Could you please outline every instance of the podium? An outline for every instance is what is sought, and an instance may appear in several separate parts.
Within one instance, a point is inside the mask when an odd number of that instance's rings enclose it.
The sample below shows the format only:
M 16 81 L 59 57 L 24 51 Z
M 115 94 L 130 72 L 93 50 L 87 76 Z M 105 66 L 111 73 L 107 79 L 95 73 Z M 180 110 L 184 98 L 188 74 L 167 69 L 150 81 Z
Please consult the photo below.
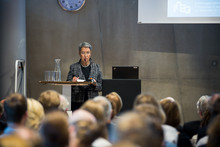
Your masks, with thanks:
M 67 109 L 70 110 L 71 110 L 71 104 L 72 90 L 72 86 L 86 86 L 91 84 L 95 84 L 94 83 L 89 81 L 79 82 L 63 81 L 39 81 L 39 83 L 44 84 L 49 84 L 57 86 L 62 86 L 62 94 L 66 96 L 67 99 L 70 104 Z
M 102 95 L 104 96 L 110 93 L 111 92 L 116 92 L 121 96 L 123 104 L 123 106 L 121 110 L 122 113 L 122 111 L 131 110 L 133 108 L 133 104 L 135 99 L 137 95 L 141 93 L 141 80 L 139 79 L 103 79 L 102 82 Z

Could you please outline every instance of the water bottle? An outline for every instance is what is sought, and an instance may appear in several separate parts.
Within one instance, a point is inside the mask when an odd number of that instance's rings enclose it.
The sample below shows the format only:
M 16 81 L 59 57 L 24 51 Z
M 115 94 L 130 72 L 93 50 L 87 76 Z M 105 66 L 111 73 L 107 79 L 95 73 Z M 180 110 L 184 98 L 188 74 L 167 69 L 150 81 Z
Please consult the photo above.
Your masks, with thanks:
M 55 67 L 54 71 L 55 75 L 55 79 L 53 80 L 57 81 L 61 81 L 61 72 L 60 63 L 61 59 L 55 59 Z

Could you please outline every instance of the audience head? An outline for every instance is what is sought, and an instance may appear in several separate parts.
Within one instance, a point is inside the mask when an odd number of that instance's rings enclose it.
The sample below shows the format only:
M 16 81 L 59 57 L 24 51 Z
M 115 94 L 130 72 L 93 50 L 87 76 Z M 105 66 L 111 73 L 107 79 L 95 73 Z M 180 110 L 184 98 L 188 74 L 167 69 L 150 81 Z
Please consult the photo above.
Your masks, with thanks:
M 219 93 L 216 93 L 212 94 L 212 95 L 209 100 L 209 104 L 210 108 L 211 108 L 217 99 L 220 99 L 220 94 Z
M 42 137 L 43 145 L 43 147 L 66 147 L 68 144 L 69 140 L 68 123 L 68 118 L 67 114 L 62 111 L 50 111 L 52 112 L 48 112 L 44 119 L 40 128 L 40 133 Z
M 6 115 L 7 121 L 10 123 L 25 124 L 26 118 L 27 106 L 27 102 L 25 97 L 21 94 L 17 93 L 14 93 L 12 94 L 7 97 L 6 98 L 4 104 L 4 108 Z
M 41 104 L 43 105 L 45 113 L 47 113 L 49 111 L 58 109 L 58 108 L 60 104 L 60 97 L 59 93 L 53 90 L 49 90 L 42 92 L 40 95 L 39 99 L 38 99 Z
M 41 123 L 44 117 L 45 116 L 43 107 L 40 102 L 32 98 L 27 98 L 27 103 L 28 109 L 26 125 L 27 127 L 33 129 L 37 131 L 38 130 Z
M 144 104 L 150 104 L 155 106 L 160 111 L 163 123 L 165 123 L 166 119 L 166 116 L 162 108 L 161 107 L 161 106 L 157 100 L 152 95 L 146 94 L 139 94 L 136 98 L 134 102 L 134 106 L 133 106 L 134 108 L 139 105 Z
M 210 110 L 211 115 L 211 119 L 213 119 L 220 114 L 220 98 L 216 99 L 211 108 L 211 112 Z
M 146 94 L 139 94 L 136 98 L 134 102 L 134 107 L 140 104 L 152 104 L 156 106 L 157 107 L 159 107 L 159 103 L 158 102 L 152 95 Z
M 13 135 L 7 135 L 3 137 L 0 138 L 0 147 L 30 147 L 31 145 L 27 141 L 23 139 L 19 136 L 15 134 L 11 134 Z
M 60 110 L 67 111 L 67 106 L 68 108 L 69 103 L 66 97 L 65 96 L 60 94 L 60 105 L 58 107 Z
M 2 103 L 0 103 L 0 118 L 4 112 L 4 108 Z
M 35 131 L 26 127 L 20 127 L 13 133 L 17 135 L 24 140 L 29 144 L 29 147 L 42 147 L 42 141 L 40 135 L 39 136 L 38 132 Z
M 128 140 L 124 141 L 120 141 L 112 145 L 111 147 L 141 147 L 141 146 L 134 143 Z
M 196 106 L 197 104 L 197 111 L 201 118 L 202 118 L 207 110 L 209 105 L 208 106 L 209 96 L 208 95 L 205 95 L 201 96 L 197 102 Z
M 134 143 L 135 144 L 145 147 L 152 146 L 157 147 L 161 147 L 163 143 L 163 132 L 161 126 L 161 124 L 153 118 L 149 116 L 150 117 L 144 117 L 138 113 L 134 112 L 127 112 L 123 114 L 122 114 L 118 120 L 117 123 L 118 137 L 120 141 L 128 140 Z
M 93 114 L 88 111 L 81 109 L 77 109 L 79 110 L 75 110 L 72 115 L 71 115 L 69 119 L 69 123 L 70 125 L 75 123 L 76 122 L 81 120 L 85 120 L 90 121 L 95 123 L 97 122 L 95 116 Z
M 97 122 L 101 123 L 105 123 L 104 108 L 99 102 L 92 100 L 87 100 L 81 107 L 81 109 L 88 111 L 94 115 L 97 121 Z
M 113 92 L 109 93 L 107 96 L 106 94 L 106 98 L 111 102 L 112 108 L 112 112 L 113 110 L 112 114 L 112 118 L 113 120 L 114 116 L 116 116 L 120 111 L 123 105 L 121 97 L 115 92 Z
M 69 146 L 74 147 L 91 147 L 92 142 L 100 136 L 101 136 L 102 132 L 102 128 L 99 127 L 98 124 L 93 122 L 89 120 L 79 120 L 71 124 L 69 128 L 70 138 Z
M 161 113 L 159 109 L 155 106 L 151 104 L 141 104 L 139 105 L 138 105 L 134 108 L 134 112 L 135 111 L 139 113 L 145 117 L 148 117 L 149 116 L 155 119 L 156 120 L 158 120 L 161 124 L 165 123 L 165 120 L 162 118 L 164 118 Z
M 219 147 L 220 143 L 220 115 L 218 115 L 209 126 L 208 131 L 208 141 L 206 146 L 209 147 Z
M 175 128 L 179 126 L 181 121 L 181 116 L 180 107 L 177 101 L 175 101 L 172 97 L 168 97 L 166 98 L 165 98 L 161 100 L 160 99 L 160 103 L 166 115 L 166 120 L 165 124 L 175 127 Z
M 93 98 L 93 100 L 99 102 L 104 108 L 104 113 L 106 122 L 109 123 L 111 121 L 112 107 L 110 101 L 105 97 L 101 96 L 97 96 Z

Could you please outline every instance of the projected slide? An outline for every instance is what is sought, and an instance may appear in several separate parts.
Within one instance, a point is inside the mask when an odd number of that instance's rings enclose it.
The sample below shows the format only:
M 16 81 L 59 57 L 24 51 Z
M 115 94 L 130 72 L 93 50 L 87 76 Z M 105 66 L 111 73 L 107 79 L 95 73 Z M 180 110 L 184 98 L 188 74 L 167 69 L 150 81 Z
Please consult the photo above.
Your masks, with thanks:
M 167 16 L 170 17 L 220 17 L 220 0 L 168 0 L 167 6 Z

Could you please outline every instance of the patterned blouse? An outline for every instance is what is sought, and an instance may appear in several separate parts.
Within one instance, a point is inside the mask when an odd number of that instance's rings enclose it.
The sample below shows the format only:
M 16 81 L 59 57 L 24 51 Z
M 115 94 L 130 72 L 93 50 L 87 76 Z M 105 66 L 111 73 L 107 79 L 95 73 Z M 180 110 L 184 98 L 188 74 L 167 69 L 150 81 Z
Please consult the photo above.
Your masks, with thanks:
M 91 78 L 96 80 L 96 86 L 92 85 L 84 86 L 72 86 L 72 92 L 71 101 L 74 102 L 84 102 L 84 100 L 87 96 L 88 99 L 95 98 L 93 97 L 98 96 L 98 91 L 101 91 L 102 89 L 102 80 L 103 76 L 99 65 L 93 62 L 91 58 L 90 60 L 90 64 L 91 68 L 89 76 L 89 79 L 91 79 Z M 70 64 L 70 69 L 67 77 L 67 81 L 72 81 L 72 78 L 75 76 L 80 78 L 78 79 L 86 80 L 84 75 L 83 74 L 81 68 L 81 60 L 78 61 L 80 62 L 75 63 L 71 65 Z

